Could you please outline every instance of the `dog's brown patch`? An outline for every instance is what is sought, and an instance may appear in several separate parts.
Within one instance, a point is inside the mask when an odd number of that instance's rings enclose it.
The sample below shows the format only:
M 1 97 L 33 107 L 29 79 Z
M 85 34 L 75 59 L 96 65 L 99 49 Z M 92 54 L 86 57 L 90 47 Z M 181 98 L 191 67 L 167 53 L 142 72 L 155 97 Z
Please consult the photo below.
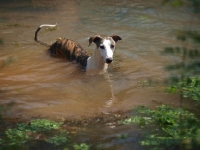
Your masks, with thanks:
M 54 56 L 61 56 L 67 59 L 72 61 L 75 60 L 85 69 L 87 65 L 87 60 L 89 56 L 88 52 L 83 49 L 79 44 L 69 39 L 63 38 L 59 38 L 55 43 L 50 46 L 49 50 L 51 55 Z

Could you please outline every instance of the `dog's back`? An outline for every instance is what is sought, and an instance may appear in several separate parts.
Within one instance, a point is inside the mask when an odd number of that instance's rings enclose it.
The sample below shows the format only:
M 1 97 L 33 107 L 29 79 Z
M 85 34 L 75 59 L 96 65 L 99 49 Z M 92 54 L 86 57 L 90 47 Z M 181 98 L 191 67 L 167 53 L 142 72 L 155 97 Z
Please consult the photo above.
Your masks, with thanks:
M 61 56 L 71 61 L 72 61 L 76 60 L 84 69 L 87 65 L 87 60 L 89 56 L 88 52 L 83 49 L 80 45 L 72 40 L 64 38 L 59 38 L 56 42 L 51 45 L 49 49 L 51 55 L 54 56 Z

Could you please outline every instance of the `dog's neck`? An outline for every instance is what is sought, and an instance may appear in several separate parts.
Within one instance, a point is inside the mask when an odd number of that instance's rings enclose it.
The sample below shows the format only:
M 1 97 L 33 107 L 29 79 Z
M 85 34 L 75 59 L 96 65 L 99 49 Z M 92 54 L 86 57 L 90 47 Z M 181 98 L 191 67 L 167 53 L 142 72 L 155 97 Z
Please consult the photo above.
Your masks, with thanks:
M 106 63 L 105 62 L 101 56 L 101 55 L 98 49 L 96 48 L 94 52 L 91 57 L 88 58 L 87 63 L 86 69 L 87 71 L 91 70 L 102 71 L 106 71 L 108 67 L 108 64 Z

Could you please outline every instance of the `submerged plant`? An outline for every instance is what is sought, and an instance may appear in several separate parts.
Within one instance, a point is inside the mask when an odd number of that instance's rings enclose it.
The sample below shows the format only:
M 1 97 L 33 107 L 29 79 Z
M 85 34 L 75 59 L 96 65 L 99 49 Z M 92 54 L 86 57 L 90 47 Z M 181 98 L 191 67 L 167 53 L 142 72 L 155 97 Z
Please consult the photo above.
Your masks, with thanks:
M 140 107 L 135 110 L 140 113 L 138 115 L 124 120 L 119 122 L 121 124 L 127 124 L 136 123 L 142 126 L 148 127 L 146 126 L 151 125 L 156 126 L 156 130 L 151 130 L 151 133 L 148 133 L 143 141 L 141 141 L 141 145 L 148 146 L 152 146 L 155 148 L 168 147 L 175 147 L 184 144 L 185 139 L 191 141 L 186 145 L 195 144 L 193 143 L 200 144 L 200 143 L 196 142 L 200 139 L 200 129 L 199 125 L 200 121 L 199 119 L 195 117 L 195 115 L 185 110 L 181 109 L 175 109 L 169 106 L 162 105 L 157 107 L 157 109 L 149 109 L 144 107 Z
M 26 142 L 29 138 L 28 133 L 27 135 L 27 130 L 22 131 L 24 130 L 14 129 L 9 129 L 5 131 L 5 134 L 7 139 L 6 142 L 7 140 L 7 145 L 20 145 Z
M 47 138 L 45 141 L 49 143 L 51 143 L 57 146 L 64 144 L 68 141 L 67 137 L 65 136 L 54 136 L 50 138 Z
M 200 77 L 189 77 L 191 78 L 187 77 L 189 78 L 184 78 L 183 81 L 179 81 L 179 82 L 167 88 L 167 91 L 171 93 L 178 92 L 182 92 L 184 98 L 188 98 L 188 97 L 198 102 L 200 102 Z
M 76 144 L 73 145 L 74 149 L 75 150 L 89 150 L 89 146 L 85 143 L 81 143 L 80 145 Z
M 17 125 L 18 129 L 23 130 L 31 131 L 36 132 L 48 131 L 53 130 L 58 130 L 63 123 L 64 122 L 57 122 L 45 119 L 35 119 L 37 120 L 32 120 L 28 123 L 22 123 Z
M 54 130 L 58 130 L 63 123 L 64 122 L 57 122 L 45 119 L 36 119 L 38 120 L 34 120 L 30 121 L 30 126 L 32 130 L 37 131 L 47 131 Z
M 55 131 L 59 129 L 63 123 L 64 122 L 57 122 L 45 119 L 35 119 L 37 120 L 32 120 L 28 123 L 24 123 L 18 124 L 16 128 L 6 130 L 4 133 L 5 137 L 0 140 L 0 144 L 7 145 L 20 145 L 31 140 L 36 139 L 40 139 L 40 135 L 44 140 L 49 143 L 51 143 L 57 146 L 62 144 L 66 142 L 67 140 L 66 135 L 67 137 L 67 133 L 66 131 L 63 137 L 63 132 L 61 133 L 56 133 Z M 57 134 L 52 137 L 51 138 L 51 133 Z M 48 138 L 43 138 L 45 137 L 47 137 Z M 50 139 L 49 137 L 50 135 Z

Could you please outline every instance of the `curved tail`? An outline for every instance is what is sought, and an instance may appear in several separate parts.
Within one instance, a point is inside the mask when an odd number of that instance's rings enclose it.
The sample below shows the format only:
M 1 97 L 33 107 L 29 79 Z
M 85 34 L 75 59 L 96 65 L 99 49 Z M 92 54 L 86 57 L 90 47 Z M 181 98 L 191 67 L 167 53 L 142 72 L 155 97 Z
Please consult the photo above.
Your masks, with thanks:
M 42 42 L 38 40 L 37 35 L 41 28 L 44 27 L 53 27 L 57 26 L 57 22 L 55 25 L 45 24 L 40 25 L 37 29 L 35 33 L 35 37 L 34 40 L 39 43 L 48 47 L 50 47 L 50 45 L 46 43 Z

